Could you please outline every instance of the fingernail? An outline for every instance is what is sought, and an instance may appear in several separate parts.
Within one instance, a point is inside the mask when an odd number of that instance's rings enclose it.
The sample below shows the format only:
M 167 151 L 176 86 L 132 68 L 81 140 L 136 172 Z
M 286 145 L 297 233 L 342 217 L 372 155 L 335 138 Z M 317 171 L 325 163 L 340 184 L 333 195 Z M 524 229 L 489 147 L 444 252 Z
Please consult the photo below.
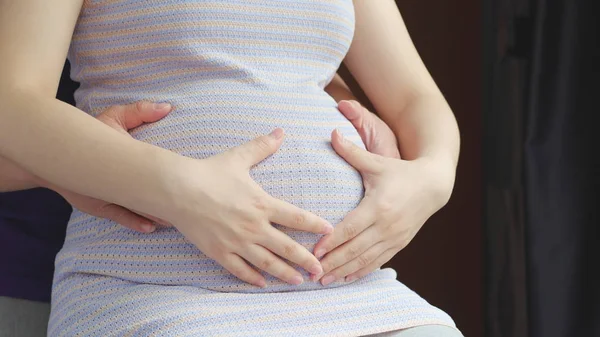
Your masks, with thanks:
M 269 134 L 272 138 L 276 139 L 280 139 L 283 135 L 283 130 L 281 128 L 277 128 L 274 130 Z
M 267 286 L 266 282 L 264 281 L 266 280 L 262 280 L 258 282 L 257 286 L 261 288 L 266 288 Z
M 351 282 L 356 280 L 357 278 L 356 276 L 350 275 L 352 276 L 348 276 L 345 278 L 345 282 Z
M 167 103 L 154 103 L 153 108 L 156 110 L 161 111 L 166 110 L 171 108 L 171 104 Z
M 153 225 L 147 224 L 143 224 L 145 225 L 141 225 L 142 230 L 146 233 L 151 233 L 155 231 L 156 227 Z
M 340 129 L 336 129 L 337 132 L 339 136 L 341 141 L 343 144 L 347 144 L 347 141 L 344 136 Z
M 319 259 L 325 254 L 325 250 L 324 248 L 320 248 L 315 251 L 315 256 L 318 260 Z
M 319 274 L 323 272 L 323 270 L 320 264 L 314 264 L 313 267 L 312 265 L 308 271 L 312 274 L 318 275 Z
M 291 280 L 291 284 L 295 285 L 299 285 L 303 283 L 303 281 L 304 281 L 302 276 L 296 275 Z
M 329 222 L 325 223 L 324 228 L 322 234 L 329 234 L 333 232 L 334 228 Z
M 325 286 L 326 286 L 335 280 L 335 277 L 332 275 L 326 275 L 321 281 L 322 285 Z

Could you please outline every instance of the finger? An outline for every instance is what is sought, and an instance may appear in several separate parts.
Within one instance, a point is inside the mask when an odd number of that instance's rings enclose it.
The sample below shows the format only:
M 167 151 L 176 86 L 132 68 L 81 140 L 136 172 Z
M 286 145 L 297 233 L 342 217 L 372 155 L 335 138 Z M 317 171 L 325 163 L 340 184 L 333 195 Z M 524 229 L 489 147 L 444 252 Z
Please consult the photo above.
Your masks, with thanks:
M 348 262 L 326 273 L 321 279 L 321 283 L 325 286 L 337 280 L 344 279 L 348 275 L 356 272 L 370 265 L 378 257 L 384 252 L 386 251 L 386 246 L 384 242 L 380 242 L 374 245 L 373 245 L 365 251 Z M 314 278 L 315 281 L 319 279 L 318 276 Z
M 100 209 L 98 216 L 114 221 L 123 226 L 139 232 L 145 233 L 149 233 L 153 232 L 156 228 L 151 222 L 151 221 L 125 208 L 118 205 L 112 204 L 108 204 Z
M 269 203 L 269 220 L 274 223 L 290 228 L 318 234 L 328 234 L 333 232 L 333 226 L 327 221 L 308 211 L 304 210 L 284 201 L 272 197 Z
M 320 258 L 337 247 L 352 239 L 369 227 L 374 223 L 376 219 L 375 208 L 372 204 L 369 197 L 366 195 L 355 209 L 348 213 L 344 219 L 340 223 L 336 225 L 335 230 L 330 234 L 322 238 L 315 246 L 314 251 L 316 258 Z
M 366 150 L 359 147 L 352 142 L 344 138 L 341 132 L 337 129 L 332 132 L 332 145 L 335 151 L 346 161 L 360 172 L 369 173 L 376 173 L 382 170 L 385 158 L 375 154 L 371 153 Z
M 298 265 L 307 271 L 312 274 L 321 274 L 323 270 L 320 263 L 317 258 L 304 247 L 276 228 L 271 227 L 264 237 L 258 243 L 265 248 L 289 261 Z
M 254 269 L 246 262 L 239 256 L 235 254 L 227 254 L 224 258 L 220 259 L 215 259 L 217 262 L 232 274 L 241 280 L 248 283 L 262 288 L 266 288 L 266 280 L 259 272 Z
M 383 239 L 375 226 L 371 226 L 354 238 L 329 252 L 321 261 L 321 265 L 323 269 L 323 273 L 325 274 L 329 273 L 335 269 L 348 263 L 361 256 L 372 247 L 379 244 Z M 314 278 L 317 280 L 323 275 L 318 275 Z
M 132 104 L 113 106 L 98 116 L 97 118 L 115 129 L 117 125 L 122 130 L 127 131 L 143 124 L 157 121 L 166 116 L 172 110 L 172 106 L 168 103 L 153 103 L 144 101 L 140 101 Z
M 170 103 L 153 103 L 145 101 L 138 101 L 138 102 L 124 106 L 123 113 L 124 125 L 128 130 L 137 127 L 144 123 L 156 122 L 164 117 L 173 110 Z
M 153 216 L 143 212 L 136 211 L 134 212 L 162 226 L 168 227 L 172 227 L 174 226 L 170 223 L 164 220 Z
M 147 216 L 147 218 L 155 223 L 156 223 L 162 226 L 167 227 L 174 227 L 171 223 L 159 218 L 152 216 Z
M 350 282 L 356 280 L 365 276 L 376 270 L 393 258 L 396 253 L 395 249 L 392 248 L 387 250 L 383 253 L 367 266 L 345 277 L 345 281 Z
M 293 285 L 298 285 L 303 283 L 303 276 L 296 270 L 276 256 L 264 247 L 257 245 L 252 245 L 248 250 L 243 253 L 243 258 L 258 268 L 283 281 Z
M 373 144 L 372 139 L 374 137 L 370 137 L 370 130 L 365 127 L 367 125 L 366 120 L 373 115 L 372 113 L 363 107 L 357 101 L 351 100 L 353 101 L 341 101 L 338 105 L 338 109 L 351 123 L 357 131 L 366 147 L 369 152 Z
M 376 154 L 387 157 L 399 158 L 399 152 L 395 141 L 395 137 L 392 132 L 386 124 L 379 120 L 379 118 L 356 101 L 342 101 L 338 106 L 338 108 L 343 115 L 350 121 L 357 131 L 366 147 L 367 151 Z M 389 139 L 394 141 L 394 146 L 379 146 L 379 133 L 382 137 L 384 132 L 390 132 L 392 137 Z M 379 129 L 375 128 L 378 124 Z
M 360 105 L 357 101 L 351 100 L 345 100 L 338 103 L 338 110 L 353 124 L 356 129 L 360 128 L 362 124 L 363 117 L 365 117 L 365 113 L 366 109 Z
M 264 135 L 256 138 L 244 144 L 227 151 L 226 154 L 235 156 L 240 160 L 245 167 L 249 168 L 265 159 L 277 151 L 283 142 L 284 131 L 281 128 L 277 128 L 268 135 Z

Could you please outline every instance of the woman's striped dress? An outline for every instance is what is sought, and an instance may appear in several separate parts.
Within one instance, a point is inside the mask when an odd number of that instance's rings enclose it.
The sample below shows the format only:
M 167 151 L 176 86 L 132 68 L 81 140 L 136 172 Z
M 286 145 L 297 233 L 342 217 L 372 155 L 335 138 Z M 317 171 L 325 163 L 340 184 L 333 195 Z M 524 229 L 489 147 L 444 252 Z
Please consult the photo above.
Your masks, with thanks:
M 79 108 L 94 115 L 111 105 L 143 100 L 171 102 L 177 109 L 161 121 L 138 128 L 132 134 L 136 138 L 193 158 L 206 158 L 248 141 L 277 127 L 283 127 L 287 134 L 284 144 L 278 152 L 252 169 L 252 177 L 270 194 L 337 223 L 360 202 L 363 191 L 361 176 L 330 148 L 330 132 L 337 127 L 349 138 L 362 146 L 360 138 L 352 126 L 336 109 L 336 102 L 322 90 L 335 73 L 353 38 L 354 17 L 352 0 L 85 0 L 69 51 L 73 78 L 82 84 L 75 97 Z M 49 336 L 357 336 L 428 324 L 454 325 L 449 317 L 397 281 L 394 270 L 381 270 L 353 283 L 338 282 L 325 288 L 308 280 L 302 286 L 290 286 L 269 276 L 267 289 L 257 289 L 238 280 L 192 245 L 175 229 L 161 229 L 152 234 L 139 234 L 108 221 L 75 210 L 70 221 L 65 245 L 57 258 Z M 319 236 L 278 227 L 311 251 Z

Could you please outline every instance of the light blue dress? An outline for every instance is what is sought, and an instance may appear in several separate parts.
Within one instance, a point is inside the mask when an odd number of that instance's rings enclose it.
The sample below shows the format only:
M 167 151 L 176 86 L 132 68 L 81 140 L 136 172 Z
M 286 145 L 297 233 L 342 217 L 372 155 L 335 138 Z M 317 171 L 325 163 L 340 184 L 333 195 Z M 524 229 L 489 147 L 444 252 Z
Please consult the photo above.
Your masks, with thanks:
M 357 132 L 336 108 L 336 103 L 323 89 L 336 72 L 352 41 L 354 26 L 353 3 L 349 0 L 147 0 L 85 0 L 69 51 L 73 78 L 82 84 L 76 95 L 77 107 L 95 116 L 109 106 L 143 100 L 171 102 L 177 109 L 161 121 L 138 128 L 132 133 L 135 138 L 193 158 L 205 158 L 242 144 L 277 127 L 286 129 L 285 142 L 279 151 L 252 169 L 250 174 L 269 194 L 312 212 L 336 224 L 357 205 L 363 195 L 361 175 L 333 151 L 329 143 L 331 131 L 337 127 L 352 141 L 363 146 Z M 291 286 L 267 275 L 268 287 L 260 290 L 237 279 L 191 244 L 175 228 L 163 228 L 151 234 L 139 234 L 107 220 L 94 217 L 75 210 L 70 221 L 64 246 L 57 258 L 49 336 L 359 336 L 430 324 L 455 326 L 449 316 L 429 304 L 397 280 L 393 269 L 379 270 L 354 283 L 337 282 L 327 287 L 308 281 L 300 286 Z M 275 225 L 311 251 L 320 236 L 288 229 Z

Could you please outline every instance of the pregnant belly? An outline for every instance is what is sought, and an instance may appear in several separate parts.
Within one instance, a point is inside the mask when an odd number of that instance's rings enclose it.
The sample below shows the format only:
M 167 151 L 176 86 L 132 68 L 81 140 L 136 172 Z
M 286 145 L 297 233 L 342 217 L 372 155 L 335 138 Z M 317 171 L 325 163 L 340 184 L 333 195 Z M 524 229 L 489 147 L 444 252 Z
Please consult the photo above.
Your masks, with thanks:
M 362 146 L 359 136 L 352 126 L 335 107 L 334 102 L 318 105 L 251 103 L 237 105 L 232 100 L 219 104 L 213 101 L 211 105 L 176 103 L 177 109 L 163 120 L 134 130 L 132 134 L 135 138 L 193 158 L 203 159 L 242 144 L 277 127 L 283 128 L 286 133 L 285 141 L 277 152 L 251 169 L 251 176 L 269 194 L 323 217 L 335 225 L 351 210 L 356 207 L 363 195 L 361 175 L 334 152 L 330 144 L 330 133 L 335 128 L 339 128 L 349 139 Z M 70 222 L 65 246 L 57 262 L 57 270 L 108 275 L 140 283 L 194 286 L 218 291 L 237 292 L 267 292 L 317 289 L 323 287 L 308 280 L 308 273 L 294 265 L 305 277 L 305 283 L 299 286 L 288 285 L 266 274 L 268 285 L 267 289 L 258 289 L 239 280 L 193 246 L 175 228 L 162 228 L 151 234 L 139 234 L 121 227 L 114 223 L 75 211 Z M 311 251 L 321 235 L 292 230 L 273 224 Z M 330 286 L 341 286 L 341 282 Z

